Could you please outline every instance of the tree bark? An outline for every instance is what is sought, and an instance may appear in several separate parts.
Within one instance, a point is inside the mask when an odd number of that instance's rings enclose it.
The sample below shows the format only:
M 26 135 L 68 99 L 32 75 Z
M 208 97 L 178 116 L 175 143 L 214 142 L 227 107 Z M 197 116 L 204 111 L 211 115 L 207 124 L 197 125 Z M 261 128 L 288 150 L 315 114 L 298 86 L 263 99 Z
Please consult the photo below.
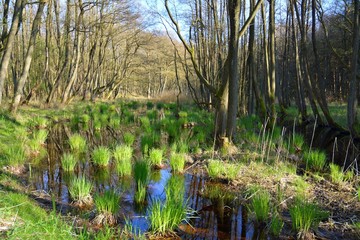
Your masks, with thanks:
M 2 103 L 4 83 L 7 75 L 8 66 L 10 61 L 11 54 L 13 47 L 15 39 L 15 36 L 18 30 L 20 24 L 20 20 L 22 13 L 24 5 L 24 4 L 23 0 L 16 0 L 14 8 L 14 12 L 11 26 L 10 31 L 7 37 L 6 44 L 0 65 L 0 104 Z
M 36 38 L 39 31 L 39 29 L 41 22 L 41 17 L 43 13 L 44 8 L 46 4 L 46 1 L 41 1 L 39 4 L 37 12 L 35 17 L 33 21 L 28 47 L 26 54 L 23 68 L 22 73 L 18 82 L 16 86 L 15 94 L 12 102 L 11 111 L 12 113 L 16 113 L 18 107 L 22 96 L 23 94 L 23 89 L 27 79 L 32 59 L 32 53 L 33 53 L 36 42 Z
M 239 78 L 238 55 L 239 36 L 238 34 L 240 22 L 240 0 L 229 0 L 228 7 L 230 26 L 230 33 L 228 53 L 229 65 L 229 87 L 228 106 L 226 135 L 231 142 L 236 126 L 236 118 L 238 110 L 239 92 Z
M 360 25 L 360 17 L 359 0 L 353 0 L 354 4 L 353 31 L 353 50 L 351 63 L 351 67 L 350 86 L 348 100 L 347 111 L 348 127 L 352 137 L 356 137 L 358 133 L 356 127 L 358 127 L 357 110 L 356 112 L 357 104 L 357 91 L 360 71 L 359 66 L 360 66 L 359 62 L 359 53 L 360 29 L 359 31 Z

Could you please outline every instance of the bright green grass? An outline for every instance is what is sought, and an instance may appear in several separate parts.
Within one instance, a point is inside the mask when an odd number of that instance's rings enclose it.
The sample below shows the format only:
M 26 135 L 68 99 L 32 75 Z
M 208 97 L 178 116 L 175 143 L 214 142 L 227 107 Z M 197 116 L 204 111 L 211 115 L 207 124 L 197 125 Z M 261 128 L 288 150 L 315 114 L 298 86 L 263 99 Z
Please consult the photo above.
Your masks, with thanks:
M 293 182 L 295 190 L 297 196 L 300 196 L 305 198 L 309 193 L 309 189 L 310 187 L 309 183 L 308 183 L 301 177 L 297 177 Z
M 223 161 L 219 160 L 210 160 L 208 163 L 207 170 L 209 177 L 213 179 L 220 178 L 221 178 L 225 170 Z
M 326 155 L 324 152 L 317 150 L 312 150 L 304 153 L 303 157 L 306 164 L 306 168 L 309 169 L 311 169 L 317 171 L 321 171 L 324 167 L 326 163 Z
M 126 162 L 130 161 L 131 162 L 132 157 L 133 153 L 133 149 L 131 146 L 125 145 L 119 145 L 114 149 L 113 154 L 114 158 L 117 163 Z
M 135 135 L 129 132 L 125 132 L 123 136 L 124 142 L 125 144 L 129 146 L 133 145 L 133 144 L 135 140 Z
M 107 166 L 109 163 L 111 157 L 111 153 L 109 149 L 110 148 L 108 148 L 104 146 L 100 146 L 96 148 L 95 148 L 92 153 L 92 161 L 96 164 L 102 166 Z
M 131 146 L 127 145 L 120 145 L 116 147 L 113 153 L 116 165 L 116 169 L 118 173 L 120 176 L 124 176 L 131 175 L 132 167 L 132 163 L 131 158 L 132 160 L 133 149 Z
M 81 135 L 76 133 L 76 134 L 71 135 L 69 138 L 69 143 L 71 150 L 75 153 L 82 153 L 86 151 L 87 147 L 86 139 L 82 136 Z
M 330 170 L 330 177 L 332 182 L 337 184 L 341 184 L 344 183 L 345 176 L 339 165 L 334 164 L 332 163 L 329 164 Z
M 273 236 L 278 237 L 280 235 L 284 225 L 284 223 L 278 214 L 274 214 L 271 219 L 270 225 L 269 227 L 269 231 Z
M 54 214 L 49 214 L 43 209 L 39 207 L 37 203 L 23 194 L 10 192 L 0 191 L 0 212 L 1 220 L 9 223 L 9 230 L 1 236 L 7 239 L 74 239 L 75 235 L 71 226 L 63 221 L 57 216 Z
M 27 158 L 26 155 L 25 151 L 22 144 L 16 144 L 12 145 L 7 147 L 9 148 L 4 148 L 3 152 L 4 154 L 5 162 L 4 162 L 1 164 L 0 165 L 4 164 L 14 166 L 18 166 L 24 164 Z
M 75 156 L 70 153 L 64 153 L 61 159 L 61 163 L 62 167 L 65 171 L 73 171 L 77 163 Z
M 143 160 L 139 160 L 135 162 L 134 167 L 134 175 L 135 181 L 136 183 L 140 183 L 141 185 L 146 186 L 149 179 L 150 171 L 148 164 Z
M 112 190 L 107 190 L 102 194 L 96 194 L 94 198 L 94 201 L 98 214 L 108 214 L 115 215 L 117 214 L 120 207 L 119 203 L 120 199 L 120 198 L 119 194 Z
M 173 232 L 178 225 L 187 218 L 187 210 L 184 204 L 180 204 L 172 201 L 166 202 L 165 205 L 159 201 L 155 201 L 152 205 L 150 209 L 149 220 L 150 220 L 151 230 L 154 234 L 158 234 L 163 235 L 169 232 Z
M 266 223 L 269 216 L 270 208 L 270 197 L 269 193 L 264 190 L 261 190 L 256 193 L 255 194 L 252 199 L 249 207 L 252 212 L 254 212 L 255 218 L 257 222 L 262 223 Z
M 170 165 L 174 173 L 179 173 L 183 172 L 185 165 L 185 154 L 183 153 L 172 153 L 170 159 Z
M 81 206 L 84 205 L 88 205 L 92 203 L 91 190 L 92 192 L 92 183 L 89 181 L 84 177 L 75 177 L 71 182 L 69 187 L 68 189 L 70 194 L 72 198 L 77 204 Z
M 36 116 L 34 117 L 28 121 L 26 125 L 30 128 L 46 128 L 49 124 L 49 122 L 47 118 L 39 116 Z
M 171 201 L 178 203 L 178 204 L 182 204 L 184 200 L 185 192 L 185 181 L 184 176 L 180 175 L 172 175 L 168 181 L 165 188 L 166 197 L 166 201 L 168 202 Z
M 294 229 L 299 234 L 303 236 L 305 236 L 307 232 L 308 233 L 310 229 L 316 229 L 320 221 L 327 218 L 328 217 L 328 213 L 322 210 L 316 205 L 315 204 L 299 200 L 297 200 L 293 206 L 289 209 L 291 217 L 293 230 Z
M 222 160 L 209 160 L 207 168 L 207 171 L 210 178 L 215 179 L 220 179 L 224 178 L 226 179 L 233 180 L 237 177 L 241 167 L 242 166 L 238 163 L 227 163 Z
M 143 204 L 145 202 L 146 198 L 146 185 L 142 184 L 139 180 L 139 182 L 137 182 L 137 185 L 136 190 L 134 196 L 135 203 L 139 204 Z
M 48 136 L 48 131 L 45 129 L 40 129 L 38 130 L 33 132 L 31 136 L 31 140 L 32 139 L 39 145 L 43 145 L 45 142 Z
M 149 160 L 151 165 L 154 166 L 161 166 L 162 164 L 163 155 L 163 151 L 162 149 L 158 149 L 154 148 L 150 150 L 149 155 Z

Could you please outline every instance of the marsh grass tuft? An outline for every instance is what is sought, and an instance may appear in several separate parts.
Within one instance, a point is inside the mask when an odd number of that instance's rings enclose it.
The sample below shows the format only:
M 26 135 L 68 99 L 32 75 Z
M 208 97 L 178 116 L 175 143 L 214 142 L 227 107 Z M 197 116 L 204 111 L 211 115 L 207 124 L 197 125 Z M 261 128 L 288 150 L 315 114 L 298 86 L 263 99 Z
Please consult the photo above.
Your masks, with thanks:
M 182 173 L 184 169 L 185 165 L 185 154 L 181 153 L 172 153 L 170 159 L 170 165 L 173 171 L 173 172 L 178 173 Z
M 94 201 L 97 211 L 98 214 L 94 220 L 95 223 L 101 225 L 107 225 L 112 226 L 116 224 L 117 222 L 116 216 L 120 207 L 119 203 L 120 199 L 120 198 L 119 194 L 112 190 L 107 190 L 102 194 L 96 194 L 94 198 Z
M 253 212 L 254 212 L 255 218 L 255 220 L 259 223 L 266 223 L 268 219 L 270 210 L 270 195 L 267 191 L 263 190 L 259 190 L 259 191 L 255 193 L 250 203 L 249 209 Z
M 237 177 L 241 167 L 242 166 L 238 163 L 227 163 L 221 160 L 209 160 L 207 168 L 207 171 L 210 178 L 215 179 L 221 179 L 225 178 L 226 179 L 233 180 Z
M 92 159 L 95 164 L 102 166 L 107 166 L 109 163 L 111 155 L 110 151 L 107 147 L 103 146 L 98 146 L 100 147 L 95 148 L 92 153 Z
M 31 138 L 36 143 L 39 145 L 44 145 L 46 140 L 48 136 L 48 131 L 45 129 L 40 129 L 38 130 L 33 132 Z
M 5 163 L 5 164 L 13 166 L 18 166 L 24 164 L 26 160 L 26 154 L 22 144 L 14 144 L 4 149 Z
M 123 136 L 124 143 L 129 146 L 132 146 L 135 140 L 135 135 L 133 135 L 133 134 L 129 132 L 125 132 Z
M 69 187 L 68 189 L 71 196 L 75 203 L 74 202 L 75 205 L 80 207 L 80 208 L 84 207 L 89 206 L 93 203 L 92 198 L 90 194 L 92 189 L 92 183 L 89 181 L 84 177 L 75 177 L 71 182 Z
M 164 205 L 159 201 L 155 201 L 152 205 L 150 211 L 149 218 L 150 220 L 151 230 L 154 234 L 158 234 L 163 235 L 169 232 L 173 232 L 176 227 L 183 221 L 186 220 L 187 215 L 186 208 L 183 204 L 178 204 L 174 202 L 168 202 Z
M 120 145 L 116 147 L 113 153 L 114 158 L 116 163 L 116 167 L 117 171 L 120 176 L 131 175 L 132 167 L 132 157 L 133 149 L 131 146 L 127 145 Z
M 320 209 L 317 205 L 297 199 L 294 205 L 289 209 L 291 217 L 293 230 L 294 229 L 298 233 L 298 237 L 302 238 L 306 238 L 306 237 L 309 233 L 310 229 L 316 229 L 320 221 L 327 218 L 328 217 L 328 213 Z
M 162 165 L 163 154 L 163 150 L 162 149 L 158 149 L 154 148 L 150 150 L 149 157 L 150 164 L 153 166 L 161 167 Z
M 182 204 L 184 200 L 185 192 L 185 181 L 184 176 L 180 175 L 172 175 L 168 181 L 165 188 L 166 197 L 166 201 L 169 202 L 169 201 L 173 201 L 177 203 Z
M 304 153 L 303 157 L 305 161 L 307 170 L 308 169 L 311 169 L 317 171 L 321 171 L 324 167 L 326 163 L 326 155 L 324 152 L 317 150 L 311 150 L 309 151 Z
M 70 136 L 68 141 L 69 141 L 70 148 L 73 152 L 79 154 L 77 153 L 82 153 L 86 151 L 87 147 L 86 139 L 79 134 L 78 135 L 77 133 Z
M 284 225 L 284 223 L 278 214 L 274 214 L 271 219 L 270 225 L 269 227 L 269 231 L 273 236 L 278 237 L 280 234 Z
M 61 159 L 61 163 L 62 167 L 65 171 L 73 171 L 77 163 L 77 161 L 75 157 L 70 153 L 64 153 Z
M 223 162 L 219 160 L 210 160 L 208 163 L 207 170 L 209 177 L 213 179 L 220 178 L 221 178 L 224 171 L 225 171 L 224 168 Z
M 305 141 L 303 135 L 295 133 L 293 133 L 290 138 L 289 152 L 291 153 L 295 153 L 302 152 L 304 149 L 305 145 Z
M 137 182 L 137 185 L 136 190 L 134 195 L 134 199 L 136 204 L 140 204 L 140 205 L 145 203 L 146 197 L 146 185 L 142 184 L 139 180 L 139 182 Z
M 304 198 L 308 196 L 309 192 L 310 185 L 301 177 L 297 177 L 294 181 L 293 183 L 295 188 L 295 193 L 296 191 L 297 196 L 304 197 Z
M 330 170 L 330 177 L 332 182 L 338 184 L 343 184 L 344 182 L 345 176 L 343 172 L 339 166 L 333 163 L 331 163 L 329 164 Z
M 184 198 L 185 192 L 184 177 L 179 175 L 173 175 L 169 180 L 165 188 L 166 195 L 166 199 L 165 204 L 157 200 L 152 204 L 149 217 L 150 219 L 151 229 L 153 233 L 163 235 L 169 232 L 173 232 L 176 227 L 183 221 L 186 220 L 188 212 Z
M 149 176 L 150 172 L 148 164 L 143 160 L 139 160 L 135 162 L 134 167 L 134 174 L 135 182 L 144 186 L 146 186 L 149 179 Z

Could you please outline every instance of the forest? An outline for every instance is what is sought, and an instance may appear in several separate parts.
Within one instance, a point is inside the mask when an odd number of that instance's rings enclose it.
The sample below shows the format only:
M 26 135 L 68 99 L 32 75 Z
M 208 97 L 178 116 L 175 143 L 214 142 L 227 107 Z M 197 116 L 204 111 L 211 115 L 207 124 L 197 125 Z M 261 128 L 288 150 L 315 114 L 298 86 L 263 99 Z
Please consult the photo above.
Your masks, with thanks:
M 9 239 L 299 239 L 360 239 L 360 182 L 358 165 L 360 153 L 360 131 L 358 102 L 360 98 L 360 0 L 354 0 L 118 0 L 0 0 L 0 236 Z

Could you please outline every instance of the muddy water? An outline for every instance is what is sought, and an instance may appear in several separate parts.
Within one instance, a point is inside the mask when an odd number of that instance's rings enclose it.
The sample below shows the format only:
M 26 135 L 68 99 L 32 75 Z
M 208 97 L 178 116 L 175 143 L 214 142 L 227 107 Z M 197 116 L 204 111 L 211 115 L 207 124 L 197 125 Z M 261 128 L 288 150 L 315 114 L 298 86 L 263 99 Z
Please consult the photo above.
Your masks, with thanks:
M 57 201 L 59 210 L 63 213 L 79 214 L 79 211 L 70 206 L 71 200 L 67 186 L 73 176 L 85 175 L 94 185 L 93 191 L 100 192 L 110 188 L 117 190 L 121 195 L 121 209 L 119 214 L 120 224 L 124 224 L 128 220 L 137 231 L 146 232 L 150 229 L 148 218 L 151 203 L 155 200 L 166 201 L 165 188 L 167 182 L 172 176 L 170 169 L 154 170 L 151 174 L 151 179 L 147 187 L 146 206 L 137 206 L 134 201 L 135 183 L 131 177 L 125 178 L 119 177 L 111 164 L 105 168 L 98 168 L 89 163 L 89 154 L 85 154 L 81 163 L 77 165 L 76 170 L 70 174 L 62 171 L 60 159 L 63 152 L 69 151 L 67 144 L 68 137 L 71 133 L 70 129 L 63 125 L 58 125 L 51 130 L 47 143 L 48 157 L 39 164 L 33 166 L 29 175 L 29 180 L 34 190 L 53 196 Z M 253 225 L 246 208 L 240 205 L 236 194 L 209 197 L 206 193 L 214 189 L 221 189 L 224 193 L 224 186 L 214 184 L 197 175 L 185 174 L 181 176 L 184 180 L 185 188 L 185 200 L 192 211 L 190 220 L 179 227 L 179 235 L 184 239 L 262 239 L 266 238 L 262 229 Z M 89 148 L 100 145 L 115 146 L 118 137 L 113 130 L 106 129 L 96 133 L 88 130 L 80 133 L 88 138 Z M 94 211 L 90 211 L 90 218 L 94 216 Z

